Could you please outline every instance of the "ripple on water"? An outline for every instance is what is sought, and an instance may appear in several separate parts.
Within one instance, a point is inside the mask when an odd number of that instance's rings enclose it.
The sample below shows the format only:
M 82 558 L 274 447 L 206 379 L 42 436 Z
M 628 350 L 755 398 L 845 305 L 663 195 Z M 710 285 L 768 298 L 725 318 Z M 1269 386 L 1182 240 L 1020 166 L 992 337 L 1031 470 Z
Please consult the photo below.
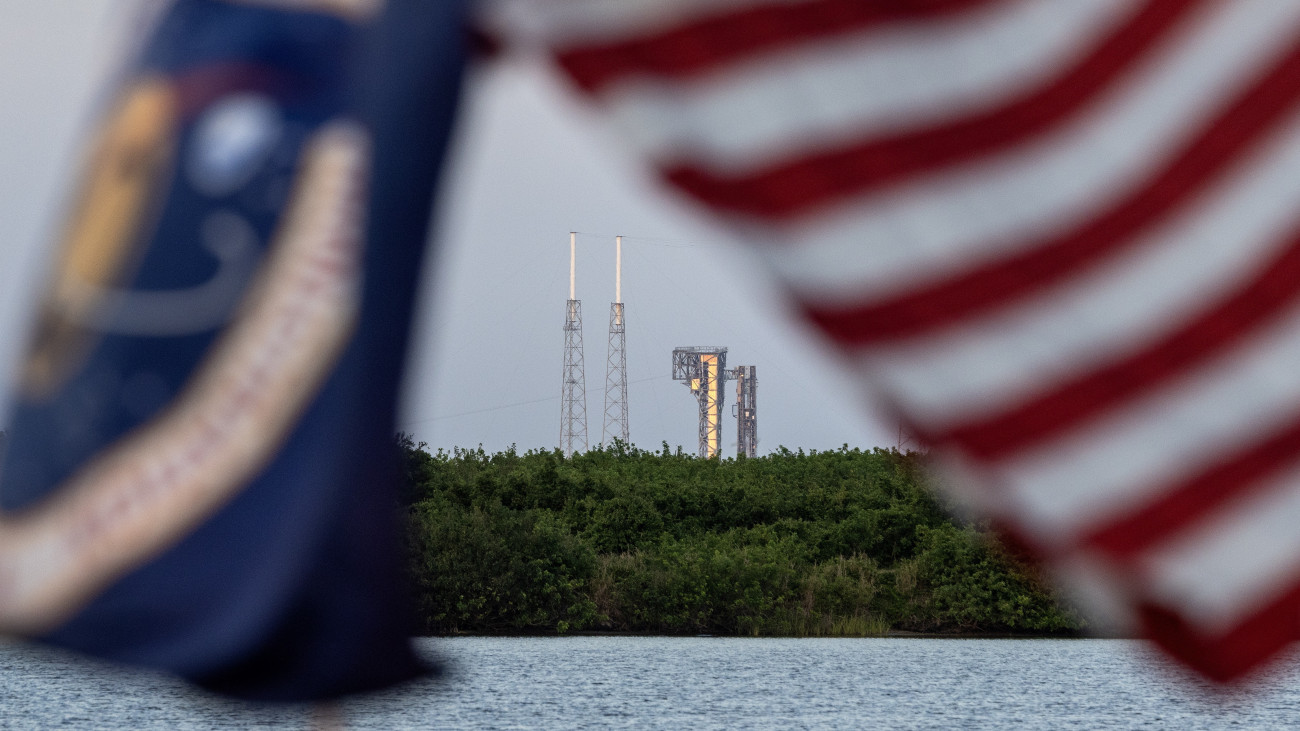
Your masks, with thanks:
M 1300 675 L 1296 663 L 1264 680 L 1254 692 L 1213 696 L 1152 657 L 1141 643 L 1112 640 L 757 639 L 747 638 L 568 637 L 564 638 L 459 638 L 418 641 L 421 650 L 449 665 L 449 675 L 346 702 L 341 711 L 349 729 L 439 728 L 444 729 L 748 728 L 759 729 L 881 727 L 903 729 L 996 729 L 1173 728 L 1193 730 L 1226 728 L 1291 729 L 1300 717 Z M 198 692 L 172 679 L 147 673 L 124 673 L 65 654 L 26 646 L 0 644 L 0 728 L 204 729 L 215 728 L 309 728 L 311 710 L 304 706 L 265 706 L 233 702 Z

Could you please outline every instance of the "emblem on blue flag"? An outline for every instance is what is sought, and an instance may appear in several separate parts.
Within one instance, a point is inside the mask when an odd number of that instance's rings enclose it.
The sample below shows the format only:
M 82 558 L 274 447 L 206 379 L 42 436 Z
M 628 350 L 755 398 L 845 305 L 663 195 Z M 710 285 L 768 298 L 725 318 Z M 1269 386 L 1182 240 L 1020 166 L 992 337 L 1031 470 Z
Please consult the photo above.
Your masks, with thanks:
M 163 16 L 102 124 L 61 240 L 18 383 L 0 494 L 0 629 L 117 660 L 174 671 L 213 688 L 249 697 L 295 699 L 322 697 L 389 684 L 422 671 L 409 646 L 398 548 L 392 457 L 393 410 L 434 177 L 445 141 L 461 68 L 458 5 L 354 2 L 232 2 L 180 0 Z M 374 154 L 375 135 L 422 157 L 416 167 Z M 419 117 L 397 108 L 417 87 L 433 101 Z M 370 185 L 378 172 L 410 194 L 377 198 Z M 411 68 L 395 68 L 394 48 L 433 42 L 435 50 L 407 54 Z M 376 210 L 392 223 L 370 229 Z

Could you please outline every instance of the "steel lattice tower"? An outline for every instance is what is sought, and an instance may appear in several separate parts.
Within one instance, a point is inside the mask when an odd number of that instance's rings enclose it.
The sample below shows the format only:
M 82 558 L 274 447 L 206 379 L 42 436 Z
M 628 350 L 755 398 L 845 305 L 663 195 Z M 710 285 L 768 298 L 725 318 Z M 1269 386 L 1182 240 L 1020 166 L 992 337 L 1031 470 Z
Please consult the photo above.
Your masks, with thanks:
M 734 409 L 738 422 L 737 455 L 752 458 L 757 456 L 756 378 L 756 366 L 739 366 L 730 373 L 737 385 L 737 403 Z
M 672 380 L 684 381 L 697 400 L 699 409 L 699 457 L 713 458 L 721 455 L 721 418 L 725 392 L 723 388 L 726 380 L 731 379 L 737 382 L 737 404 L 732 410 L 738 421 L 737 442 L 738 456 L 757 457 L 757 431 L 756 400 L 757 382 L 755 366 L 740 366 L 731 370 L 726 369 L 727 347 L 677 347 L 673 352 Z
M 576 248 L 576 233 L 570 232 L 570 291 L 566 306 L 564 358 L 562 382 L 560 448 L 566 457 L 587 449 L 587 418 L 581 310 L 581 302 L 575 298 Z
M 727 349 L 722 347 L 685 347 L 674 349 L 673 356 L 672 378 L 686 383 L 697 400 L 699 409 L 699 456 L 706 459 L 719 457 L 721 448 L 722 411 L 725 395 L 723 386 L 728 376 L 725 366 Z
M 602 432 L 602 443 L 608 445 L 614 437 L 626 444 L 630 444 L 628 416 L 627 372 L 626 355 L 626 339 L 624 313 L 624 305 L 621 298 L 621 235 L 616 240 L 616 293 L 615 302 L 611 303 L 608 339 L 604 416 Z

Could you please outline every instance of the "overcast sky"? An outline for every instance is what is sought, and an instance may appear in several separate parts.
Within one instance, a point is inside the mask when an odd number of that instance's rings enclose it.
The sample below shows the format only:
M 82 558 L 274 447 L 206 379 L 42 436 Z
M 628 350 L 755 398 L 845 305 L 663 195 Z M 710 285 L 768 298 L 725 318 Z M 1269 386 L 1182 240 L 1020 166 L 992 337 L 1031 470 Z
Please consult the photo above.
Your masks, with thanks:
M 821 346 L 790 322 L 764 275 L 737 244 L 693 208 L 659 189 L 593 112 L 576 101 L 544 70 L 517 59 L 473 73 L 435 224 L 436 254 L 426 272 L 416 351 L 411 356 L 401 428 L 435 447 L 550 448 L 558 445 L 564 308 L 568 284 L 568 231 L 579 231 L 577 295 L 583 305 L 590 443 L 601 441 L 609 305 L 614 295 L 614 235 L 624 234 L 623 298 L 626 303 L 630 429 L 635 445 L 656 448 L 663 442 L 695 451 L 697 406 L 684 385 L 669 380 L 671 351 L 676 345 L 728 346 L 728 365 L 757 365 L 759 449 L 894 446 L 897 427 L 873 419 L 870 407 Z M 50 0 L 0 3 L 0 224 L 0 375 L 8 374 L 58 210 L 66 201 L 84 131 L 131 22 L 133 3 L 108 0 Z M 724 421 L 725 454 L 735 454 L 735 418 Z

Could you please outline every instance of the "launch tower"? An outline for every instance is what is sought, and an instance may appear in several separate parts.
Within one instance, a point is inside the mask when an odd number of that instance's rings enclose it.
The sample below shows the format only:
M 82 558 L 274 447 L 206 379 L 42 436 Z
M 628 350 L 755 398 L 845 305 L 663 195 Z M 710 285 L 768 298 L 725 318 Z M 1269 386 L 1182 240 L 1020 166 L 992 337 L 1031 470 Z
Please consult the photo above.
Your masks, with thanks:
M 699 457 L 704 458 L 719 457 L 721 450 L 721 419 L 725 397 L 724 384 L 729 378 L 737 381 L 737 404 L 733 412 L 738 420 L 738 432 L 737 447 L 739 456 L 754 457 L 757 453 L 756 383 L 756 366 L 740 366 L 730 371 L 726 369 L 727 347 L 704 346 L 675 348 L 673 352 L 672 378 L 686 383 L 697 400 L 699 407 Z

